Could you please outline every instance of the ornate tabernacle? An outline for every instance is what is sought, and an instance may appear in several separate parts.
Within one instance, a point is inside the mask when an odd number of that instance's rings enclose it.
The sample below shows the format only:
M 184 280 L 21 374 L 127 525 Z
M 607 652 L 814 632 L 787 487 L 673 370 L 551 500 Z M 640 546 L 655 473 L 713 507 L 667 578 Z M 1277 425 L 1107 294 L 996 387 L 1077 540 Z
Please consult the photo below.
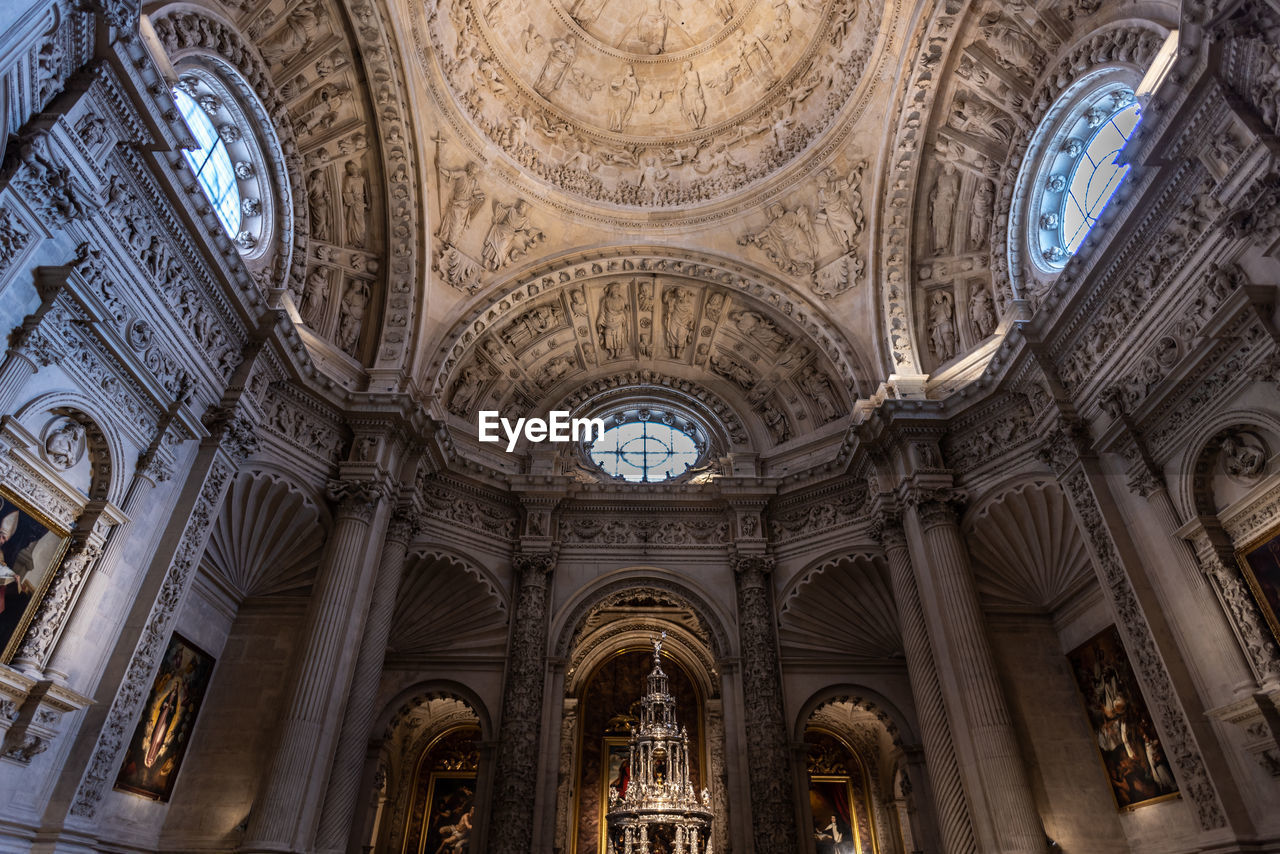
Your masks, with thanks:
M 690 780 L 688 731 L 678 724 L 675 712 L 675 700 L 668 690 L 668 677 L 662 669 L 660 659 L 662 642 L 667 638 L 665 632 L 654 640 L 653 669 L 648 678 L 648 691 L 642 698 L 639 725 L 631 729 L 628 758 L 629 778 L 624 775 L 621 786 L 610 786 L 607 818 L 608 852 L 615 854 L 712 854 L 710 795 L 705 787 L 697 794 Z

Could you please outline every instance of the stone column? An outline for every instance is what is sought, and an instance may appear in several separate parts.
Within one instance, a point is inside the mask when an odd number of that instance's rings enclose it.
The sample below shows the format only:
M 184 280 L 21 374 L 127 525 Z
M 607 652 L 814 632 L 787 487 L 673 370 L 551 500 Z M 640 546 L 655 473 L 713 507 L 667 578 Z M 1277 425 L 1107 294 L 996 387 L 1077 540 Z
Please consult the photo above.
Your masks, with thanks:
M 546 649 L 549 626 L 549 584 L 555 561 L 550 552 L 517 555 L 515 559 L 516 591 L 508 653 L 498 745 L 489 850 L 493 854 L 531 854 L 543 699 L 546 673 Z
M 941 619 L 940 632 L 945 636 L 948 655 L 941 658 L 954 670 L 959 703 L 963 706 L 968 726 L 967 737 L 972 748 L 975 775 L 986 797 L 995 852 L 1045 852 L 1046 837 L 1033 799 L 987 636 L 966 550 L 947 490 L 929 490 L 914 494 L 915 511 L 923 534 L 925 566 L 917 566 L 922 575 L 927 571 L 930 592 L 937 597 L 937 612 Z
M 398 592 L 405 565 L 408 548 L 420 528 L 417 516 L 410 509 L 396 511 L 389 525 L 367 619 L 343 716 L 342 725 L 326 792 L 317 839 L 317 851 L 330 854 L 347 850 L 370 733 L 376 712 L 375 702 Z
M 557 790 L 557 813 L 553 846 L 555 851 L 567 851 L 569 847 L 569 831 L 577 782 L 575 778 L 575 757 L 578 699 L 566 697 L 563 702 L 560 733 Z
M 897 516 L 882 513 L 877 522 L 878 532 L 889 564 L 892 586 L 902 633 L 908 673 L 920 726 L 928 774 L 936 806 L 938 823 L 944 851 L 948 854 L 971 854 L 976 851 L 975 835 L 937 669 L 937 658 L 930 643 L 929 629 L 920 599 L 904 532 Z
M 372 544 L 381 540 L 381 532 L 374 532 L 375 513 L 383 495 L 383 485 L 374 481 L 340 481 L 330 484 L 330 492 L 339 503 L 333 529 L 311 598 L 306 634 L 296 680 L 265 781 L 251 814 L 241 851 L 270 852 L 310 850 L 314 824 L 314 810 L 324 790 L 336 734 L 355 663 L 355 642 L 363 628 L 370 584 L 366 576 Z
M 745 730 L 748 734 L 747 762 L 755 854 L 793 854 L 800 849 L 797 827 L 790 745 L 785 717 L 771 584 L 772 558 L 759 555 L 740 555 L 734 561 L 741 654 Z

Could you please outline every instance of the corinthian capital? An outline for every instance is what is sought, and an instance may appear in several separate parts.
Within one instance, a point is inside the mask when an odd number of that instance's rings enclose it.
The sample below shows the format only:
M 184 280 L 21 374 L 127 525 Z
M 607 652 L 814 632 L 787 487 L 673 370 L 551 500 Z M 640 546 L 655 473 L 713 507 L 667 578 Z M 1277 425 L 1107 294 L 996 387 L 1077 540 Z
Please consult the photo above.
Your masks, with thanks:
M 396 510 L 390 521 L 386 538 L 408 546 L 414 540 L 423 529 L 424 521 L 421 512 L 411 507 L 403 507 Z
M 916 488 L 909 491 L 905 497 L 906 503 L 915 509 L 922 525 L 925 529 L 942 524 L 956 524 L 963 505 L 963 494 L 957 490 L 949 488 Z
M 870 532 L 886 551 L 896 548 L 906 548 L 906 539 L 900 511 L 895 507 L 886 507 L 882 506 L 873 512 Z

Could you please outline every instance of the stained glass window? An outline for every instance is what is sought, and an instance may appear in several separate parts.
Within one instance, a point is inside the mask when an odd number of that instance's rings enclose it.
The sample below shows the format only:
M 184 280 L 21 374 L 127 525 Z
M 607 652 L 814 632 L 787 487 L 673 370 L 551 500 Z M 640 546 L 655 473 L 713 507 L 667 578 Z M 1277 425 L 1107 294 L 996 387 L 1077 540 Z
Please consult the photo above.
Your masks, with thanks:
M 197 142 L 198 148 L 184 150 L 184 154 L 228 235 L 234 238 L 240 232 L 241 218 L 241 201 L 234 167 L 225 143 L 204 108 L 185 92 L 177 88 L 174 92 L 175 103 Z
M 699 444 L 691 434 L 674 426 L 659 422 L 640 420 L 617 424 L 607 429 L 589 448 L 590 458 L 609 475 L 634 483 L 666 481 L 679 476 L 697 463 L 701 454 Z
M 1080 159 L 1075 163 L 1069 179 L 1061 213 L 1062 245 L 1067 255 L 1074 254 L 1090 230 L 1096 223 L 1131 168 L 1116 162 L 1141 118 L 1139 106 L 1135 101 L 1123 107 L 1102 121 L 1084 145 Z

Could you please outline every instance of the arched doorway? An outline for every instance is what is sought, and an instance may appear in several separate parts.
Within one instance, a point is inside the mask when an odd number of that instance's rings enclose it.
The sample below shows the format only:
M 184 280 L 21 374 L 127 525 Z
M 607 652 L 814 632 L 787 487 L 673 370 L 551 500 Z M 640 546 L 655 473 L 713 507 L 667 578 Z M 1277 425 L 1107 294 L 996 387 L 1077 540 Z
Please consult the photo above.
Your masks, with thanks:
M 563 688 L 555 851 L 577 854 L 600 854 L 604 851 L 601 831 L 609 784 L 619 772 L 634 705 L 646 690 L 646 678 L 652 668 L 652 640 L 664 631 L 668 636 L 662 650 L 662 666 L 670 678 L 679 723 L 688 730 L 695 787 L 709 789 L 717 822 L 712 827 L 716 848 L 723 850 L 728 818 L 724 722 L 714 629 L 707 626 L 705 612 L 672 590 L 641 582 L 634 587 L 615 587 L 582 607 L 566 625 L 561 647 L 566 661 Z

